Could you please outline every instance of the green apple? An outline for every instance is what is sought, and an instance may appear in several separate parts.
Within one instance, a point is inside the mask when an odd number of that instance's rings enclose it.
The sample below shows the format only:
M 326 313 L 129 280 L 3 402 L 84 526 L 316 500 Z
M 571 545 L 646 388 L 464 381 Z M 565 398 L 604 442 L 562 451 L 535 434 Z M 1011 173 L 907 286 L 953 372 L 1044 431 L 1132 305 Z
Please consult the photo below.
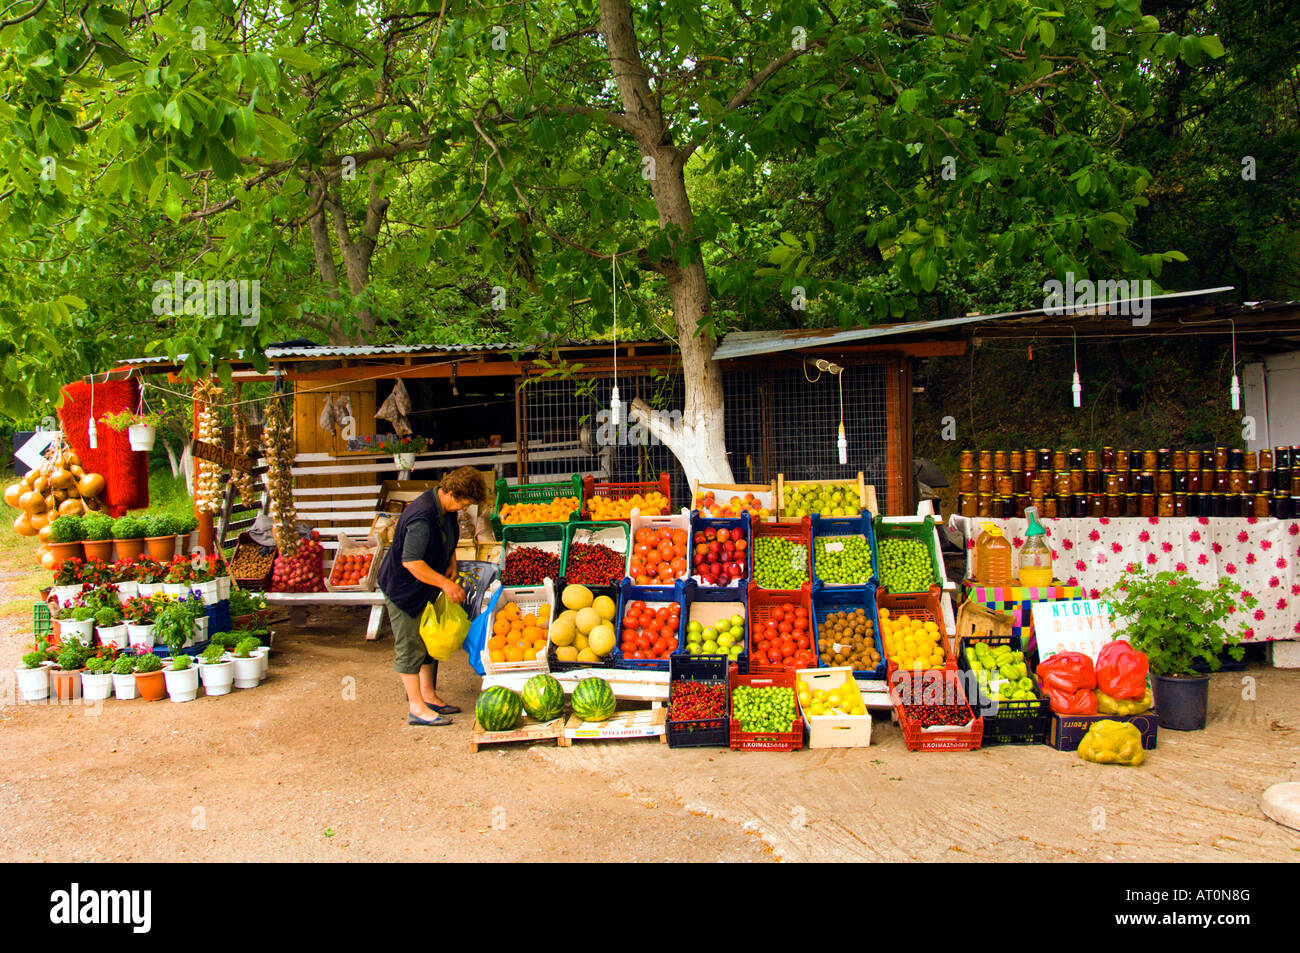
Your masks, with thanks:
M 702 650 L 704 654 L 718 654 L 718 643 L 713 639 L 708 639 L 703 644 Z

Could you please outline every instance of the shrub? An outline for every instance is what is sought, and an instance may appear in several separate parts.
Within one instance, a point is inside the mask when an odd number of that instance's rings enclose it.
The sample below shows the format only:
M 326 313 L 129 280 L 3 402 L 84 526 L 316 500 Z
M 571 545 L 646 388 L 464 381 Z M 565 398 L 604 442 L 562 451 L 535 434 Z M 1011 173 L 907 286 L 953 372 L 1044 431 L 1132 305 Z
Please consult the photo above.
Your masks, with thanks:
M 151 515 L 145 518 L 146 536 L 152 538 L 176 535 L 177 519 L 168 514 L 160 513 Z
M 147 673 L 160 671 L 162 668 L 162 663 L 159 657 L 151 653 L 147 653 L 137 657 L 135 668 L 136 673 Z
M 83 518 L 84 539 L 91 541 L 111 540 L 114 521 L 109 515 L 101 513 L 90 513 Z
M 91 649 L 76 639 L 69 639 L 64 642 L 58 654 L 57 659 L 60 668 L 69 671 L 74 671 L 83 668 L 91 653 Z
M 198 529 L 199 523 L 197 516 L 191 513 L 184 516 L 175 518 L 176 522 L 176 530 L 178 535 L 187 535 Z
M 143 538 L 145 534 L 145 521 L 135 516 L 127 515 L 118 518 L 113 523 L 112 534 L 115 539 L 126 540 Z
M 83 518 L 76 515 L 66 515 L 56 518 L 49 526 L 49 538 L 52 543 L 72 543 L 82 541 L 85 537 L 85 527 Z
M 122 654 L 117 658 L 113 664 L 112 669 L 113 674 L 122 675 L 130 674 L 136 669 L 137 661 L 136 657 L 129 654 Z

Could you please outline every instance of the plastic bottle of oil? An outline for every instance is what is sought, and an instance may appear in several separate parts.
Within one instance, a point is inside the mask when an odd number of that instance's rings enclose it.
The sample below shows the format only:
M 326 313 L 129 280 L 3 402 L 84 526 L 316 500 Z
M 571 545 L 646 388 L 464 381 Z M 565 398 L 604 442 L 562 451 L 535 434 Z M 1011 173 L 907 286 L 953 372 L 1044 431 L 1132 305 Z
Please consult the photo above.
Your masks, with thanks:
M 1019 551 L 1019 584 L 1024 587 L 1050 587 L 1053 581 L 1053 564 L 1051 547 L 1046 541 L 1045 529 L 1038 521 L 1036 507 L 1028 507 L 1025 512 L 1029 522 L 1024 543 Z
M 982 524 L 983 531 L 976 541 L 975 579 L 980 585 L 998 587 L 1013 585 L 1014 578 L 1012 574 L 1012 547 L 1010 541 L 1006 539 L 1000 527 L 993 523 L 987 522 Z

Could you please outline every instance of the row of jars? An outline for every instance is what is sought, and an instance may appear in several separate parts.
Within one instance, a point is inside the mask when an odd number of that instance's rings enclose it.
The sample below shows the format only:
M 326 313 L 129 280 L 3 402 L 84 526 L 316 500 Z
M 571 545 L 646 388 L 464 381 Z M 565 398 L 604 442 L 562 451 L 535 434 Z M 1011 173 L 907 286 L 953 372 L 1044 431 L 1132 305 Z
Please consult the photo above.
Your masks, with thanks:
M 960 453 L 960 470 L 1008 472 L 1092 470 L 1123 471 L 1258 470 L 1289 469 L 1300 466 L 1300 445 L 1290 447 L 1280 446 L 1271 450 L 1249 451 L 1238 448 L 1216 447 L 1213 451 L 1160 449 L 1156 450 L 1132 450 L 1103 447 L 1100 451 L 1080 449 L 964 450 Z
M 959 509 L 962 516 L 1001 518 L 1024 518 L 1027 507 L 1036 506 L 1041 517 L 1051 518 L 1142 517 L 1162 516 L 1175 517 L 1253 517 L 1285 519 L 1300 518 L 1300 493 L 1234 493 L 1220 492 L 1174 493 L 1131 492 L 1113 493 L 1046 494 L 1038 498 L 1027 493 L 999 494 L 960 493 Z
M 1152 493 L 1204 493 L 1300 495 L 1300 467 L 1278 467 L 1266 470 L 1214 469 L 1135 471 L 1086 470 L 1078 469 L 1051 471 L 960 471 L 958 493 L 1004 496 L 1028 493 L 1037 499 L 1052 495 Z

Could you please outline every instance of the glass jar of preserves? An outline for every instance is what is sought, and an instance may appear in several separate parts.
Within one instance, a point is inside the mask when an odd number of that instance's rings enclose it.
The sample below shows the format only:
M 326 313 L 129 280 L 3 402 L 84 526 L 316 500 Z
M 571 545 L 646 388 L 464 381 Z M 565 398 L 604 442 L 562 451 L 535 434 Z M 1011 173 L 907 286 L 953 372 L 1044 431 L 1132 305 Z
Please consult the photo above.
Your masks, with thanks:
M 1239 448 L 1234 448 L 1229 451 L 1228 466 L 1229 470 L 1239 470 L 1244 469 L 1244 451 Z
M 1103 493 L 1105 489 L 1105 485 L 1102 473 L 1097 469 L 1087 469 L 1085 472 L 1085 490 L 1090 493 Z
M 1068 455 L 1069 469 L 1084 469 L 1084 451 L 1079 448 L 1071 448 Z
M 1188 473 L 1184 470 L 1174 470 L 1172 480 L 1174 493 L 1188 493 Z
M 1158 504 L 1157 515 L 1163 517 L 1174 516 L 1174 498 L 1172 493 L 1163 493 L 1158 495 Z
M 1088 498 L 1089 502 L 1088 516 L 1094 518 L 1098 518 L 1106 516 L 1106 499 L 1104 494 L 1089 494 Z
M 970 469 L 962 469 L 959 475 L 959 492 L 966 493 L 974 492 L 976 488 L 976 479 L 974 471 Z
M 963 493 L 960 497 L 960 514 L 965 517 L 974 517 L 978 515 L 978 501 L 977 496 L 973 493 Z
M 1144 471 L 1140 473 L 1138 482 L 1139 492 L 1143 494 L 1151 493 L 1155 493 L 1155 475 L 1153 471 Z
M 1080 469 L 1071 469 L 1069 472 L 1069 484 L 1071 493 L 1077 494 L 1084 492 L 1085 485 L 1084 482 L 1084 472 Z
M 1259 472 L 1255 470 L 1246 470 L 1244 473 L 1244 492 L 1251 494 L 1256 494 L 1259 490 Z
M 1240 501 L 1241 497 L 1237 494 L 1227 493 L 1222 495 L 1224 502 L 1224 516 L 1230 518 L 1236 518 L 1242 516 Z
M 1290 496 L 1300 496 L 1300 471 L 1298 471 L 1293 466 L 1290 484 Z
M 1157 461 L 1156 465 L 1158 469 L 1165 470 L 1171 469 L 1172 465 L 1172 451 L 1168 448 L 1159 448 L 1157 451 Z
M 1156 472 L 1156 481 L 1157 493 L 1173 493 L 1173 474 L 1171 470 L 1166 469 L 1162 469 Z
M 1050 495 L 1043 498 L 1041 506 L 1042 515 L 1046 518 L 1058 518 L 1058 501 L 1056 495 Z
M 1265 449 L 1258 452 L 1258 469 L 1263 470 L 1272 470 L 1274 465 L 1273 455 L 1271 450 Z
M 977 515 L 981 517 L 992 517 L 992 506 L 993 496 L 990 494 L 981 494 L 978 496 Z
M 1113 468 L 1122 472 L 1126 472 L 1130 470 L 1130 455 L 1128 450 L 1117 450 L 1115 463 Z
M 1291 498 L 1287 495 L 1279 493 L 1275 493 L 1272 497 L 1272 515 L 1278 519 L 1291 519 L 1293 515 L 1291 503 Z
M 1176 517 L 1183 517 L 1187 515 L 1187 494 L 1174 493 L 1174 511 L 1173 515 Z
M 1172 469 L 1176 471 L 1187 469 L 1187 455 L 1186 451 L 1180 450 L 1174 450 L 1172 454 Z
M 991 495 L 994 487 L 994 480 L 992 470 L 980 470 L 976 477 L 978 493 L 982 495 Z
M 1122 495 L 1117 493 L 1107 493 L 1105 496 L 1105 515 L 1113 518 L 1122 516 L 1124 511 L 1124 501 Z
M 1154 472 L 1158 467 L 1158 459 L 1156 451 L 1152 450 L 1143 450 L 1141 470 Z
M 1067 455 L 1065 450 L 1055 450 L 1052 454 L 1052 469 L 1056 471 L 1068 470 Z
M 1143 468 L 1143 452 L 1138 450 L 1132 450 L 1128 452 L 1129 469 L 1133 471 L 1141 471 Z
M 1275 468 L 1288 468 L 1292 465 L 1290 448 L 1286 446 L 1278 446 L 1273 449 L 1273 463 Z
M 1201 483 L 1201 471 L 1198 469 L 1189 469 L 1186 476 L 1187 480 L 1187 490 L 1191 493 L 1198 493 L 1202 490 Z
M 973 470 L 975 466 L 975 450 L 967 449 L 960 452 L 960 457 L 959 468 L 962 470 Z
M 1214 490 L 1217 493 L 1227 492 L 1229 486 L 1228 471 L 1225 469 L 1215 469 Z
M 1262 492 L 1271 492 L 1275 489 L 1274 484 L 1274 471 L 1270 468 L 1257 471 L 1258 476 L 1257 481 L 1258 489 Z
M 1187 465 L 1188 470 L 1198 470 L 1202 468 L 1201 452 L 1196 450 L 1189 450 L 1186 455 Z
M 1142 493 L 1140 496 L 1140 515 L 1143 517 L 1151 517 L 1156 516 L 1156 498 L 1154 493 Z
M 1021 450 L 1012 450 L 1009 455 L 1009 469 L 1014 472 L 1018 472 L 1024 469 L 1024 458 Z
M 1229 470 L 1228 477 L 1228 493 L 1241 494 L 1244 489 L 1244 471 L 1237 469 Z
M 1214 466 L 1216 470 L 1226 470 L 1228 462 L 1228 452 L 1226 447 L 1216 447 L 1213 452 Z
M 1073 504 L 1072 509 L 1074 518 L 1080 519 L 1089 517 L 1089 497 L 1085 494 L 1080 494 L 1073 497 Z
M 993 469 L 997 471 L 1005 471 L 1008 467 L 1008 455 L 1006 450 L 996 450 L 993 455 Z
M 1037 451 L 1037 470 L 1046 470 L 1053 469 L 1053 451 L 1049 448 L 1042 448 Z
M 1105 475 L 1105 492 L 1109 495 L 1123 492 L 1119 474 L 1114 472 L 1107 472 Z
M 1029 490 L 1031 498 L 1036 501 L 1043 499 L 1045 492 L 1044 480 L 1036 475 L 1029 481 Z
M 1017 493 L 1016 499 L 1017 518 L 1024 518 L 1025 510 L 1032 505 L 1036 505 L 1029 493 Z
M 1100 458 L 1100 467 L 1104 470 L 1112 470 L 1116 468 L 1117 460 L 1116 448 L 1108 446 L 1103 446 Z
M 1215 471 L 1211 469 L 1202 468 L 1201 473 L 1201 493 L 1213 492 L 1215 484 Z
M 1014 480 L 1009 476 L 1001 475 L 997 481 L 997 491 L 999 496 L 1006 497 L 1015 494 Z
M 1139 494 L 1131 492 L 1124 495 L 1125 502 L 1124 511 L 1126 517 L 1136 517 L 1140 516 L 1140 503 Z
M 1244 467 L 1247 471 L 1258 470 L 1258 455 L 1256 451 L 1248 451 L 1245 452 L 1245 462 Z
M 1291 467 L 1278 467 L 1273 470 L 1274 476 L 1274 486 L 1275 490 L 1283 492 L 1288 492 L 1290 488 L 1293 472 Z
M 1056 471 L 1054 477 L 1054 484 L 1057 497 L 1069 496 L 1072 492 L 1070 475 L 1068 471 Z
M 1087 450 L 1084 454 L 1084 462 L 1083 466 L 1085 470 L 1098 470 L 1101 466 L 1099 453 L 1095 450 Z
M 1225 494 L 1219 492 L 1211 493 L 1211 515 L 1214 517 L 1224 517 L 1226 512 Z

